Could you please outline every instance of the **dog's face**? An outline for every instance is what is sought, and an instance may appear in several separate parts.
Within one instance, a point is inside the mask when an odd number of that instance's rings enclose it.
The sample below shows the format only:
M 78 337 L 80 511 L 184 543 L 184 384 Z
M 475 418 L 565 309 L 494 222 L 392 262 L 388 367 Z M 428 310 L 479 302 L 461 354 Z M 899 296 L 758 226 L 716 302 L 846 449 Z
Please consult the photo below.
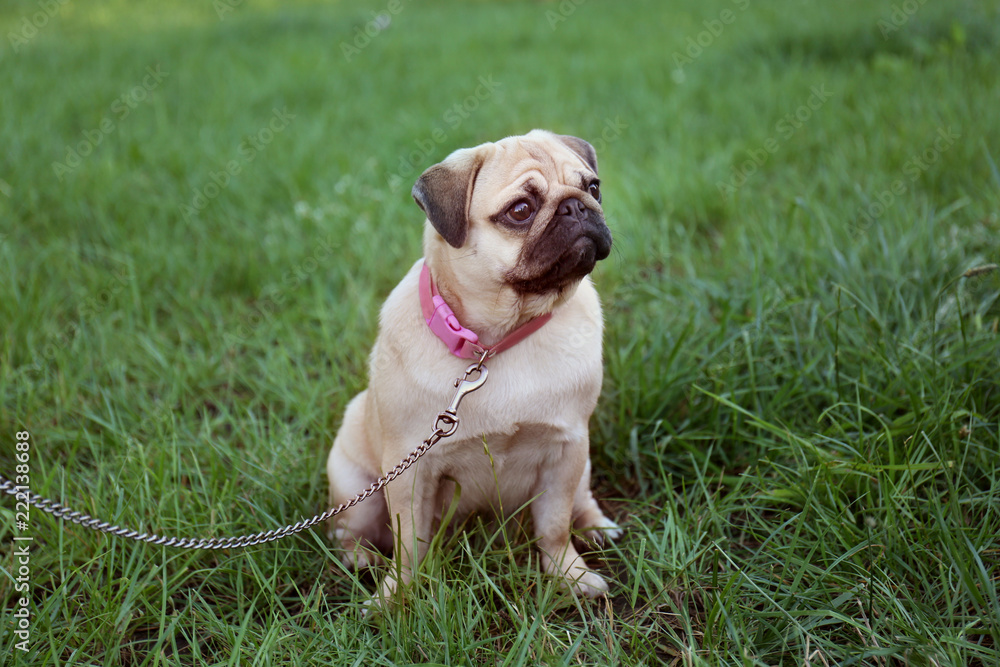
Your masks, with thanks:
M 444 255 L 449 264 L 473 262 L 480 290 L 505 286 L 522 296 L 558 295 L 576 284 L 610 253 L 612 238 L 603 216 L 596 157 L 593 147 L 583 139 L 536 130 L 528 134 L 457 151 L 423 173 L 411 191 L 436 233 L 439 244 L 435 251 Z

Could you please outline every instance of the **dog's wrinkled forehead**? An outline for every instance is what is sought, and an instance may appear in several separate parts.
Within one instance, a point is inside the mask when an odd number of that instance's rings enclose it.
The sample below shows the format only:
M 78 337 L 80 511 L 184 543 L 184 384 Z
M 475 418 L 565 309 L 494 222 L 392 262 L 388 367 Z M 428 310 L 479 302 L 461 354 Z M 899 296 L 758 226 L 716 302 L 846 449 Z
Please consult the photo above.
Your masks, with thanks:
M 589 143 L 576 137 L 555 134 L 544 130 L 534 130 L 526 135 L 509 137 L 496 142 L 456 151 L 440 163 L 427 169 L 415 183 L 412 194 L 432 225 L 451 246 L 460 247 L 465 243 L 470 222 L 470 209 L 484 210 L 487 202 L 494 202 L 503 192 L 525 186 L 528 181 L 533 189 L 544 198 L 549 187 L 556 185 L 585 188 L 588 176 L 597 174 L 597 161 L 595 151 Z
M 540 177 L 538 185 L 543 188 L 545 184 L 561 183 L 565 185 L 580 186 L 585 176 L 597 173 L 596 157 L 590 145 L 573 137 L 562 137 L 538 130 L 522 137 L 509 137 L 493 144 L 492 154 L 486 159 L 478 176 L 477 184 L 491 185 L 484 190 L 494 194 L 531 176 Z M 563 139 L 576 140 L 577 150 Z

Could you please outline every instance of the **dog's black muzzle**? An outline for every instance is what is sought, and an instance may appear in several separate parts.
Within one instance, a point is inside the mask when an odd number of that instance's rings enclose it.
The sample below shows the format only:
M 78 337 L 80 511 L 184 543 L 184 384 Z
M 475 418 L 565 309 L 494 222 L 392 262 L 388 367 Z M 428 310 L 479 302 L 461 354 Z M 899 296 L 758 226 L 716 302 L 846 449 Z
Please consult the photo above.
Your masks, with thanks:
M 563 288 L 590 273 L 598 261 L 608 257 L 612 244 L 611 233 L 599 211 L 589 209 L 578 198 L 570 197 L 559 203 L 553 218 L 535 242 L 523 251 L 520 269 L 531 278 L 515 279 L 512 283 L 519 292 L 540 293 Z

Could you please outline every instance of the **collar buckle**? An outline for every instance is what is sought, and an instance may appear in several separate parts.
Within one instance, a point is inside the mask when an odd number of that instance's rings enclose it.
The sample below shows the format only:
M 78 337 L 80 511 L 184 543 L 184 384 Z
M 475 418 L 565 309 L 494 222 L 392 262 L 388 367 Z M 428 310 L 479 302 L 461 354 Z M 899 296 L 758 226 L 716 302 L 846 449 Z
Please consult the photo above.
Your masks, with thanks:
M 537 317 L 510 333 L 496 344 L 488 348 L 480 344 L 478 335 L 461 324 L 452 310 L 441 296 L 437 293 L 428 267 L 425 262 L 421 269 L 419 281 L 419 294 L 422 314 L 431 331 L 445 344 L 453 355 L 467 359 L 479 359 L 479 366 L 486 359 L 515 345 L 540 328 L 553 316 L 551 312 Z
M 451 353 L 456 356 L 464 357 L 467 346 L 473 349 L 481 348 L 478 344 L 478 334 L 462 326 L 451 309 L 441 296 L 435 294 L 432 298 L 433 313 L 425 320 L 433 333 L 446 344 Z

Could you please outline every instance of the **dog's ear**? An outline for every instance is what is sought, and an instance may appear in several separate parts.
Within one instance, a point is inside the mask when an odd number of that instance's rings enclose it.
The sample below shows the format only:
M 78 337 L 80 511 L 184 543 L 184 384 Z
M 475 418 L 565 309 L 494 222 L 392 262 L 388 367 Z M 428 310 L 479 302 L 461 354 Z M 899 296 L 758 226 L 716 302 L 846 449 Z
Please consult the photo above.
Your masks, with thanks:
M 440 235 L 453 247 L 461 247 L 466 241 L 469 225 L 469 211 L 474 183 L 485 158 L 483 151 L 473 148 L 456 150 L 443 161 L 429 168 L 419 177 L 412 189 L 412 196 Z
M 581 158 L 590 168 L 595 174 L 598 173 L 598 169 L 596 152 L 594 148 L 589 142 L 574 136 L 557 134 L 555 137 L 569 148 Z

